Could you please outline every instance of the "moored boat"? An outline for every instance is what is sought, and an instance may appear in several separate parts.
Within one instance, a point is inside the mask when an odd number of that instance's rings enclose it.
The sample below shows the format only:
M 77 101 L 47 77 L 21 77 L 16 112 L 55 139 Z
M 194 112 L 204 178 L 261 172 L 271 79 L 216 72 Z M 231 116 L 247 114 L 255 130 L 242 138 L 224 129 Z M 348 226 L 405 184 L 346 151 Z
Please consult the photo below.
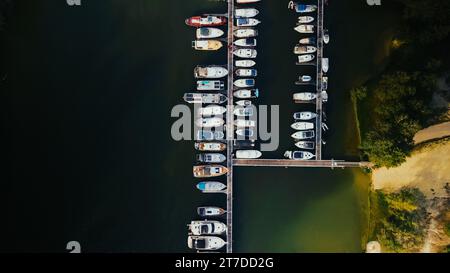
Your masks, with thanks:
M 310 122 L 296 122 L 292 124 L 291 123 L 291 128 L 295 130 L 309 130 L 314 128 L 314 123 Z
M 203 151 L 224 151 L 226 148 L 226 144 L 218 142 L 196 142 L 194 146 L 196 150 Z
M 284 154 L 284 156 L 290 159 L 295 160 L 308 160 L 313 158 L 314 156 L 315 155 L 310 152 L 302 151 L 286 151 Z
M 200 108 L 197 111 L 197 115 L 200 116 L 213 116 L 220 115 L 224 114 L 227 110 L 226 107 L 217 105 L 208 105 L 208 106 Z
M 239 99 L 244 99 L 257 98 L 259 95 L 259 90 L 257 89 L 243 89 L 241 90 L 236 91 L 233 93 L 234 97 L 235 97 Z
M 326 91 L 328 86 L 328 78 L 327 76 L 323 76 L 322 79 L 322 90 Z
M 193 169 L 193 173 L 194 177 L 198 178 L 202 178 L 217 177 L 225 174 L 229 171 L 228 170 L 227 168 L 221 165 L 202 165 L 198 166 L 194 166 Z
M 235 107 L 233 114 L 240 117 L 248 117 L 253 116 L 254 112 L 252 107 Z
M 254 120 L 248 120 L 239 118 L 235 120 L 235 123 L 234 121 L 236 127 L 244 127 L 242 128 L 249 127 L 255 127 L 256 125 L 256 121 Z
M 291 137 L 295 139 L 301 140 L 314 138 L 315 136 L 314 130 L 308 130 L 306 131 L 298 131 L 292 134 Z
M 223 131 L 217 131 L 203 130 L 199 130 L 197 131 L 196 140 L 204 141 L 203 140 L 209 141 L 214 140 L 223 140 L 225 136 Z
M 198 28 L 196 31 L 196 35 L 197 39 L 206 39 L 217 38 L 221 37 L 224 33 L 224 31 L 220 29 L 216 28 L 206 27 L 201 27 L 203 28 Z
M 294 3 L 292 0 L 289 4 L 289 7 L 295 9 L 296 12 L 299 13 L 307 13 L 315 11 L 317 8 L 317 6 L 315 5 L 309 5 L 297 3 Z
M 238 18 L 240 17 L 249 18 L 257 16 L 259 13 L 260 12 L 256 9 L 254 8 L 239 8 L 235 10 L 235 17 Z
M 293 29 L 300 33 L 306 33 L 304 34 L 314 33 L 314 25 L 309 25 L 301 24 L 296 27 Z
M 310 16 L 299 16 L 298 19 L 298 23 L 304 24 L 309 23 L 314 21 L 314 17 Z
M 235 104 L 239 106 L 248 106 L 252 105 L 252 101 L 248 100 L 238 100 L 240 101 L 235 101 Z
M 242 88 L 249 87 L 253 87 L 255 84 L 255 80 L 253 79 L 239 79 L 233 82 L 234 86 Z
M 255 3 L 260 1 L 262 0 L 236 0 L 236 3 L 241 4 L 251 3 Z
M 197 81 L 197 90 L 201 91 L 206 90 L 215 90 L 219 91 L 220 90 L 224 90 L 225 85 L 223 81 L 215 80 L 200 80 L 202 81 Z
M 188 246 L 190 249 L 201 250 L 216 250 L 220 249 L 225 246 L 226 243 L 222 238 L 214 236 L 189 236 L 188 239 Z
M 223 47 L 223 43 L 221 41 L 215 40 L 197 40 L 192 42 L 192 47 L 197 50 L 201 50 L 210 51 L 218 50 Z
M 258 158 L 262 156 L 262 154 L 260 151 L 256 150 L 237 150 L 235 154 L 236 158 L 239 159 L 254 159 Z
M 204 163 L 222 163 L 227 160 L 226 159 L 225 155 L 218 153 L 205 153 L 201 154 L 198 154 L 197 157 L 197 161 Z
M 312 77 L 308 75 L 303 75 L 299 77 L 299 81 L 302 82 L 310 82 L 312 79 Z
M 197 66 L 194 70 L 194 74 L 195 78 L 220 78 L 224 77 L 228 75 L 228 71 L 226 68 L 219 66 Z
M 219 192 L 223 191 L 226 187 L 226 185 L 222 183 L 213 181 L 204 181 L 206 182 L 202 182 L 198 183 L 196 187 L 201 191 L 205 193 Z
M 302 44 L 312 44 L 312 45 L 316 44 L 316 38 L 312 37 L 308 38 L 303 38 L 299 40 L 299 43 Z
M 304 55 L 299 55 L 298 58 L 298 62 L 300 63 L 304 63 L 312 61 L 315 57 L 315 56 L 311 54 L 308 54 Z
M 322 61 L 322 71 L 325 73 L 327 73 L 329 68 L 329 58 L 323 58 Z
M 191 222 L 188 226 L 189 229 L 192 235 L 219 235 L 225 233 L 227 229 L 227 226 L 223 223 L 218 221 L 212 220 L 201 220 L 199 221 L 191 221 Z
M 258 35 L 258 34 L 257 30 L 249 28 L 244 28 L 242 29 L 238 29 L 234 31 L 234 36 L 238 38 L 243 38 L 254 37 Z
M 236 67 L 252 67 L 256 65 L 256 62 L 253 60 L 236 60 L 235 63 Z
M 209 118 L 200 118 L 195 121 L 196 126 L 204 128 L 217 127 L 224 125 L 224 120 L 221 118 L 215 117 L 213 117 Z
M 317 97 L 316 93 L 308 92 L 301 92 L 297 93 L 294 93 L 293 96 L 293 100 L 296 101 L 310 101 L 316 99 Z
M 244 77 L 256 77 L 257 75 L 257 70 L 255 69 L 237 69 L 235 73 L 237 75 L 235 76 Z
M 241 128 L 236 130 L 236 134 L 239 136 L 246 137 L 252 137 L 254 136 L 254 132 L 253 129 L 247 128 Z
M 326 29 L 324 29 L 323 40 L 325 44 L 328 44 L 330 39 L 328 32 L 328 30 Z
M 205 206 L 201 207 L 198 207 L 197 210 L 198 215 L 203 217 L 210 216 L 218 216 L 223 215 L 226 211 L 223 209 L 219 207 L 211 206 Z
M 247 47 L 255 47 L 257 44 L 257 40 L 254 38 L 241 38 L 243 39 L 239 39 L 235 41 L 234 40 L 234 45 L 238 46 Z
M 239 27 L 249 27 L 256 26 L 261 23 L 261 21 L 257 19 L 251 18 L 240 18 L 236 19 L 236 26 Z
M 295 143 L 295 146 L 301 149 L 306 149 L 313 150 L 315 146 L 315 142 L 313 141 L 299 141 Z
M 300 54 L 315 53 L 317 50 L 317 48 L 313 46 L 306 46 L 296 45 L 294 48 L 294 54 Z
M 186 19 L 185 23 L 190 26 L 196 27 L 211 26 L 218 26 L 225 25 L 227 22 L 227 18 L 223 16 L 201 15 L 203 16 L 194 16 L 187 19 Z
M 227 97 L 226 96 L 222 94 L 208 93 L 185 93 L 183 98 L 186 102 L 191 103 L 196 103 L 209 104 L 213 103 L 217 104 L 221 104 L 227 101 Z
M 237 56 L 237 57 L 244 58 L 256 58 L 257 56 L 257 51 L 254 49 L 243 48 L 233 51 L 233 54 Z
M 309 120 L 317 117 L 317 114 L 312 112 L 306 111 L 302 112 L 297 112 L 293 114 L 293 116 L 295 120 Z

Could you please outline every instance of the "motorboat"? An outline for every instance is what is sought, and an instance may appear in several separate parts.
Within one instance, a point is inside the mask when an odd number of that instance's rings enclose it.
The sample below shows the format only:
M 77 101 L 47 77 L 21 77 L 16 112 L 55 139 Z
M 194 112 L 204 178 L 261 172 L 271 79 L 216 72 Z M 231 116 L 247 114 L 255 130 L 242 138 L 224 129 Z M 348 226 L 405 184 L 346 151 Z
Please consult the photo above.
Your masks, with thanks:
M 239 79 L 235 81 L 234 82 L 234 86 L 242 88 L 249 87 L 253 87 L 255 84 L 255 80 L 253 79 Z
M 205 153 L 201 154 L 198 154 L 197 157 L 197 161 L 204 163 L 222 163 L 227 160 L 226 159 L 225 155 L 218 153 Z
M 255 66 L 256 64 L 257 63 L 253 60 L 236 60 L 235 63 L 236 67 L 246 67 L 246 68 Z
M 239 27 L 249 27 L 256 26 L 261 23 L 261 21 L 257 19 L 251 18 L 240 18 L 236 19 L 236 26 Z
M 238 57 L 243 58 L 256 58 L 257 56 L 257 51 L 255 49 L 251 49 L 244 48 L 236 50 L 232 53 Z
M 323 102 L 327 102 L 328 100 L 328 93 L 325 91 L 321 91 L 320 97 L 321 96 Z
M 327 73 L 329 68 L 329 58 L 322 58 L 322 71 L 325 73 Z
M 252 101 L 248 100 L 238 100 L 240 101 L 235 101 L 235 104 L 239 106 L 248 106 L 252 105 Z
M 327 76 L 323 76 L 322 79 L 322 87 L 321 89 L 325 91 L 327 90 L 328 82 L 328 78 Z
M 234 31 L 234 36 L 238 38 L 243 38 L 254 37 L 258 35 L 258 34 L 257 30 L 250 28 L 244 28 L 242 29 L 238 29 Z
M 201 27 L 203 28 L 198 28 L 196 31 L 196 35 L 197 39 L 207 39 L 218 38 L 224 35 L 224 31 L 220 29 L 216 28 L 206 27 Z
M 252 107 L 236 107 L 233 112 L 234 114 L 235 115 L 241 117 L 248 117 L 253 116 L 254 112 Z
M 291 128 L 295 130 L 309 130 L 314 128 L 314 123 L 312 122 L 296 122 L 292 124 L 291 123 Z
M 330 39 L 328 32 L 328 30 L 326 29 L 324 29 L 323 40 L 324 43 L 327 44 L 329 43 L 329 39 Z
M 300 33 L 311 34 L 309 33 L 314 33 L 314 25 L 311 25 L 301 24 L 296 27 L 293 29 Z
M 197 140 L 203 141 L 203 140 L 207 141 L 216 140 L 223 140 L 225 136 L 223 131 L 218 131 L 202 130 L 198 130 L 197 133 Z
M 191 221 L 191 222 L 188 226 L 189 229 L 191 234 L 196 235 L 220 235 L 226 232 L 227 228 L 227 226 L 223 223 L 218 221 L 212 220 L 202 220 L 198 221 Z
M 299 141 L 295 143 L 295 146 L 301 149 L 306 149 L 313 150 L 315 146 L 315 142 L 313 141 Z
M 235 153 L 236 158 L 239 159 L 254 159 L 259 158 L 263 155 L 262 154 L 260 151 L 256 150 L 237 150 Z
M 255 147 L 255 142 L 254 140 L 250 140 L 234 139 L 233 141 L 233 145 L 235 149 L 250 149 Z
M 301 63 L 306 63 L 312 61 L 315 57 L 315 56 L 311 54 L 308 54 L 304 55 L 299 55 L 298 58 L 298 62 Z
M 202 178 L 217 177 L 225 174 L 229 171 L 228 170 L 227 168 L 221 165 L 202 165 L 198 166 L 194 166 L 193 169 L 193 173 L 194 177 L 198 178 Z
M 226 107 L 217 105 L 208 105 L 208 106 L 197 109 L 197 115 L 200 116 L 213 116 L 222 115 L 227 111 Z
M 313 46 L 306 46 L 296 45 L 294 48 L 294 54 L 300 54 L 315 53 L 317 50 L 317 48 Z
M 226 243 L 222 238 L 214 236 L 189 236 L 188 239 L 188 246 L 190 249 L 201 250 L 216 250 L 220 249 L 225 246 Z
M 308 75 L 303 75 L 299 77 L 299 81 L 304 83 L 309 82 L 312 80 L 312 77 Z
M 305 24 L 310 23 L 314 21 L 314 17 L 310 16 L 299 16 L 298 19 L 298 23 Z
M 196 142 L 194 146 L 196 150 L 203 151 L 224 151 L 226 148 L 226 144 L 218 142 Z
M 294 9 L 298 13 L 306 13 L 313 12 L 318 9 L 316 5 L 309 5 L 297 3 L 295 3 L 292 1 L 290 1 L 289 4 L 289 8 Z
M 206 182 L 202 182 L 198 183 L 196 187 L 201 191 L 205 193 L 219 192 L 223 191 L 226 187 L 226 185 L 222 183 L 213 181 L 204 181 Z
M 257 16 L 259 13 L 260 12 L 256 9 L 254 8 L 239 8 L 235 10 L 235 17 L 238 18 L 240 17 L 249 18 Z
M 223 47 L 223 43 L 221 41 L 215 40 L 197 40 L 192 42 L 192 47 L 197 50 L 204 50 L 211 51 L 218 50 Z
M 316 44 L 316 38 L 312 37 L 308 38 L 303 38 L 299 40 L 299 43 L 302 44 L 307 44 L 305 45 L 312 44 L 312 45 Z
M 254 3 L 261 1 L 262 0 L 236 0 L 236 3 L 239 4 Z
M 309 120 L 317 117 L 317 114 L 312 112 L 306 111 L 302 112 L 295 112 L 293 116 L 295 120 Z
M 241 38 L 243 39 L 239 39 L 235 41 L 234 40 L 234 45 L 238 46 L 247 47 L 255 47 L 257 44 L 257 40 L 254 38 Z
M 302 151 L 286 151 L 284 154 L 285 157 L 294 160 L 307 160 L 312 159 L 315 155 L 310 152 Z
M 295 139 L 301 140 L 314 138 L 315 136 L 314 130 L 308 130 L 306 131 L 298 131 L 292 134 L 291 137 Z
M 300 92 L 298 93 L 294 93 L 293 96 L 293 100 L 296 101 L 309 101 L 313 100 L 317 98 L 317 94 L 316 93 L 308 92 Z
M 246 128 L 244 129 L 238 129 L 237 128 L 236 133 L 238 136 L 249 137 L 253 137 L 254 135 L 254 131 L 252 129 Z
M 218 216 L 223 215 L 226 211 L 223 209 L 219 207 L 211 206 L 205 206 L 201 207 L 198 207 L 197 210 L 198 215 L 202 217 L 213 216 Z
M 194 70 L 194 74 L 195 78 L 222 78 L 228 75 L 228 71 L 226 68 L 219 66 L 197 66 Z
M 244 128 L 247 127 L 255 127 L 256 125 L 256 121 L 254 120 L 238 119 L 236 119 L 234 123 L 236 127 Z
M 205 128 L 218 127 L 224 125 L 225 121 L 221 118 L 216 117 L 212 117 L 210 118 L 200 118 L 196 120 L 195 124 L 199 127 Z
M 194 103 L 209 104 L 213 103 L 217 104 L 221 104 L 227 101 L 227 97 L 226 96 L 222 94 L 206 93 L 185 93 L 183 97 L 186 102 L 190 103 Z
M 194 16 L 187 19 L 186 19 L 185 23 L 190 26 L 197 27 L 219 26 L 227 24 L 228 19 L 224 16 L 223 16 L 201 15 L 203 16 Z
M 197 81 L 197 90 L 201 91 L 206 90 L 215 90 L 217 91 L 224 90 L 225 86 L 224 82 L 223 81 L 215 80 L 200 80 L 202 81 Z
M 256 77 L 257 75 L 257 70 L 255 69 L 237 69 L 235 73 L 237 77 Z
M 233 93 L 234 97 L 238 98 L 239 99 L 246 99 L 257 98 L 259 95 L 259 90 L 257 89 L 242 89 L 237 91 L 236 91 Z

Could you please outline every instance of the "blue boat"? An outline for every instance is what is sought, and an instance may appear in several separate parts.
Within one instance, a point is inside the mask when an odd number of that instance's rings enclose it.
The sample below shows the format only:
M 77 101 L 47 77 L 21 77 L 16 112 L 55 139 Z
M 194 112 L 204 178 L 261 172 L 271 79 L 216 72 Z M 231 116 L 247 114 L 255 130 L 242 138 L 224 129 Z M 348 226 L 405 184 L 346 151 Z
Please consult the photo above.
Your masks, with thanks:
M 315 11 L 317 8 L 317 6 L 315 5 L 310 5 L 300 4 L 296 3 L 294 6 L 297 13 L 306 13 Z
M 201 191 L 206 193 L 209 192 L 219 192 L 223 191 L 226 187 L 227 186 L 222 183 L 213 181 L 205 181 L 197 184 L 197 188 Z

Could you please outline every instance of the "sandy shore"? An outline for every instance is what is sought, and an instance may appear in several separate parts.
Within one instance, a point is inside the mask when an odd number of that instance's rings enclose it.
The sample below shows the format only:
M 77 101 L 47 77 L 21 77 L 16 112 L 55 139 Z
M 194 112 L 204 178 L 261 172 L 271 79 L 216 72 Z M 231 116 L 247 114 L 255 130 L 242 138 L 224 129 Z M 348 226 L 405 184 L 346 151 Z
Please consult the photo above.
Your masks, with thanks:
M 420 131 L 414 136 L 414 140 L 415 144 L 417 144 L 428 140 L 440 138 L 448 136 L 450 136 L 450 122 L 445 122 L 443 123 L 431 126 Z

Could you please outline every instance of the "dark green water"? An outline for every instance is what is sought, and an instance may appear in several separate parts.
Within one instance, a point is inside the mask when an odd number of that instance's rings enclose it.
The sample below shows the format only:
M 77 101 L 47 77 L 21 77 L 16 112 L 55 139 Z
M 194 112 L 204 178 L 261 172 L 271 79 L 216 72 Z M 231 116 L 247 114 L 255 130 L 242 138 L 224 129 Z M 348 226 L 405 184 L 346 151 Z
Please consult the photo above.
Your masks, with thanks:
M 16 1 L 2 41 L 2 66 L 7 76 L 1 87 L 9 106 L 5 116 L 11 165 L 0 196 L 3 219 L 0 251 L 64 251 L 67 241 L 78 240 L 84 252 L 186 252 L 187 223 L 195 217 L 195 207 L 202 205 L 224 205 L 224 197 L 201 194 L 194 189 L 195 181 L 191 176 L 194 153 L 192 142 L 174 142 L 170 135 L 172 106 L 182 103 L 182 93 L 193 89 L 192 69 L 196 64 L 225 63 L 225 53 L 196 53 L 189 47 L 195 31 L 183 25 L 186 17 L 206 12 L 222 13 L 226 11 L 226 4 L 200 0 L 178 1 L 151 0 L 119 1 L 82 1 L 82 7 L 68 7 L 64 1 Z M 364 232 L 368 179 L 358 170 L 235 169 L 235 251 L 265 252 L 361 251 L 361 238 Z M 390 6 L 368 7 L 363 0 L 331 1 L 325 17 L 331 33 L 331 43 L 325 52 L 331 59 L 329 94 L 330 100 L 327 106 L 329 131 L 324 156 L 328 158 L 356 159 L 357 138 L 348 90 L 377 69 L 382 62 L 385 40 L 389 38 L 389 27 L 395 19 Z M 292 28 L 297 16 L 286 9 L 287 1 L 264 0 L 259 6 L 263 22 L 259 28 L 258 86 L 262 91 L 260 104 L 280 104 L 281 143 L 278 152 L 268 153 L 267 157 L 280 157 L 287 148 L 293 149 L 289 128 L 291 114 L 300 108 L 290 101 L 294 79 L 303 71 L 294 65 L 295 57 L 291 52 L 299 36 Z

